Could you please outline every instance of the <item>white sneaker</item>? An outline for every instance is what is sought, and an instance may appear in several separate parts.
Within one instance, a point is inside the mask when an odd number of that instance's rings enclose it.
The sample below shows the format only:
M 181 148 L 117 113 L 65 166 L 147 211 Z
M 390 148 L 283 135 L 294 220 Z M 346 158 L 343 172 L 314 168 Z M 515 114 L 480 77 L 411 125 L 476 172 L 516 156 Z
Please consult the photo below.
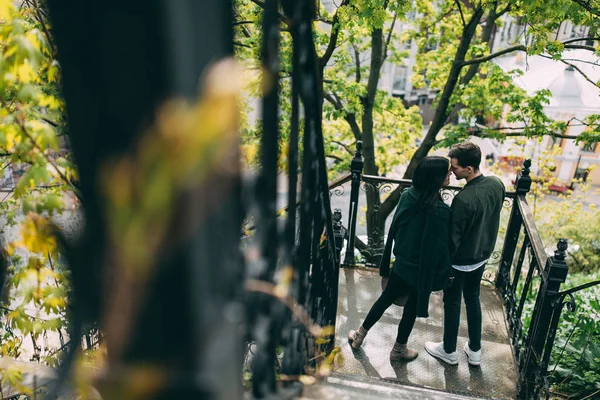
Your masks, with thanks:
M 458 355 L 456 351 L 452 353 L 445 353 L 443 346 L 443 342 L 426 342 L 425 347 L 426 351 L 431 355 L 436 358 L 451 365 L 455 365 L 458 364 Z
M 467 341 L 465 344 L 464 348 L 464 352 L 466 353 L 468 359 L 468 363 L 471 365 L 475 366 L 479 366 L 481 362 L 481 350 L 475 352 L 471 350 Z

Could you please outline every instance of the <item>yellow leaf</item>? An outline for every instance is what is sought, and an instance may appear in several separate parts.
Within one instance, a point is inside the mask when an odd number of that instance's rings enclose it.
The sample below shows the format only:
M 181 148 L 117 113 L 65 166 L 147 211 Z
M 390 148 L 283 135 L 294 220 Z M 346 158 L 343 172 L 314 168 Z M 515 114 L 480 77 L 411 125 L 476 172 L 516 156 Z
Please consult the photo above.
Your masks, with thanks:
M 58 63 L 55 61 L 53 61 L 48 69 L 48 80 L 51 82 L 56 82 L 58 77 L 59 72 Z
M 53 96 L 41 95 L 39 99 L 39 105 L 54 110 L 58 109 L 60 107 L 61 103 L 57 98 Z
M 34 81 L 37 80 L 37 76 L 35 72 L 31 66 L 30 63 L 26 61 L 22 64 L 16 67 L 16 74 L 19 80 L 23 83 L 29 83 Z
M 0 21 L 5 21 L 10 20 L 11 15 L 11 11 L 15 10 L 14 9 L 13 1 L 11 0 L 0 0 Z

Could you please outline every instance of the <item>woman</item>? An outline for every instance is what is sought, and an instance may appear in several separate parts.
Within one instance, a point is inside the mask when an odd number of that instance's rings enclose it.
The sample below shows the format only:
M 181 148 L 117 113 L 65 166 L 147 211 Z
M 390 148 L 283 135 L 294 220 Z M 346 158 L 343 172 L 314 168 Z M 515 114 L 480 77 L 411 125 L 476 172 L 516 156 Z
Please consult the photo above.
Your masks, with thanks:
M 403 192 L 396 210 L 380 266 L 380 275 L 390 277 L 387 285 L 379 298 L 372 307 L 361 327 L 356 331 L 351 331 L 348 338 L 352 347 L 357 350 L 361 345 L 370 328 L 377 322 L 398 296 L 408 294 L 402 317 L 398 327 L 396 342 L 390 354 L 390 361 L 412 361 L 419 355 L 415 350 L 407 348 L 407 341 L 413 327 L 416 317 L 428 317 L 428 304 L 431 291 L 443 289 L 449 279 L 451 264 L 449 249 L 451 210 L 442 200 L 440 194 L 441 187 L 449 183 L 449 163 L 446 158 L 435 156 L 427 156 L 419 163 L 413 174 L 413 186 Z M 389 265 L 392 239 L 395 243 L 393 250 L 395 257 L 391 273 Z

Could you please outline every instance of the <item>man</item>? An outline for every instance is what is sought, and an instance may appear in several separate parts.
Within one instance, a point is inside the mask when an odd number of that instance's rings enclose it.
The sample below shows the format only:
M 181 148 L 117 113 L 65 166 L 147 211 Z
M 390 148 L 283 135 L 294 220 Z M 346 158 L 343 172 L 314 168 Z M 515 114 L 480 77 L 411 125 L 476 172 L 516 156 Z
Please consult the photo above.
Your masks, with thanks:
M 425 348 L 429 354 L 449 364 L 458 364 L 457 339 L 460 322 L 461 302 L 461 292 L 464 297 L 467 315 L 469 341 L 465 344 L 464 349 L 470 365 L 481 365 L 481 341 L 482 319 L 480 299 L 480 285 L 485 265 L 495 246 L 505 194 L 505 187 L 499 178 L 483 176 L 479 168 L 481 160 L 481 149 L 469 141 L 452 147 L 449 153 L 451 161 L 451 170 L 458 179 L 466 179 L 466 185 L 455 197 L 452 204 L 451 250 L 453 265 L 454 283 L 444 291 L 444 332 L 443 343 L 425 342 Z

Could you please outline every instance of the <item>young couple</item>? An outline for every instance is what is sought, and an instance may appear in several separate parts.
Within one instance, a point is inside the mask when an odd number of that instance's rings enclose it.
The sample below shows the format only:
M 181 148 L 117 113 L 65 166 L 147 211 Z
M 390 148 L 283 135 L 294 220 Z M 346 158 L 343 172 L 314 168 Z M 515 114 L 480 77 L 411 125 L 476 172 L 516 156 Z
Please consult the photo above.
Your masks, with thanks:
M 505 192 L 504 184 L 497 177 L 485 177 L 480 171 L 481 149 L 470 141 L 453 146 L 448 155 L 450 162 L 444 157 L 430 156 L 423 159 L 417 166 L 413 175 L 413 185 L 402 194 L 395 213 L 380 267 L 380 275 L 389 276 L 389 280 L 381 295 L 372 307 L 361 327 L 349 334 L 350 345 L 356 350 L 360 347 L 368 332 L 398 297 L 408 295 L 399 325 L 396 341 L 390 354 L 390 361 L 412 361 L 418 356 L 418 352 L 406 346 L 415 321 L 416 317 L 428 317 L 429 296 L 432 291 L 444 289 L 444 333 L 442 342 L 425 342 L 425 349 L 431 355 L 453 366 L 458 363 L 457 345 L 462 295 L 466 305 L 469 341 L 463 347 L 470 365 L 481 365 L 481 339 L 482 319 L 480 301 L 480 284 L 486 262 L 494 249 Z M 451 208 L 443 202 L 440 195 L 440 188 L 449 183 L 450 172 L 458 179 L 466 179 L 466 186 L 454 197 Z M 390 272 L 389 264 L 392 240 L 395 259 Z M 449 271 L 452 271 L 453 279 L 451 285 L 447 286 Z

